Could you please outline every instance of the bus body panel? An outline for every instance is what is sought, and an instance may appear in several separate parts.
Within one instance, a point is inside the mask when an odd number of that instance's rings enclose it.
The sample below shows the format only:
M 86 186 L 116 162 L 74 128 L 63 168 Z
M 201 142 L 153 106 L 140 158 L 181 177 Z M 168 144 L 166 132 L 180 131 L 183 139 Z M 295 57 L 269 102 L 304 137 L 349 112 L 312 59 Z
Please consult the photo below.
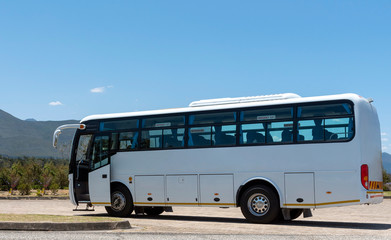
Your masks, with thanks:
M 92 205 L 97 205 L 110 206 L 111 204 L 111 199 L 110 190 L 111 179 L 110 176 L 111 175 L 110 171 L 111 167 L 109 163 L 108 165 L 105 166 L 100 168 L 93 171 L 88 174 L 89 182 L 88 180 L 89 188 L 90 200 Z
M 278 151 L 279 146 L 245 147 L 196 149 L 119 152 L 111 158 L 113 178 L 120 179 L 124 181 L 130 177 L 146 175 L 156 176 L 177 175 L 232 174 L 234 179 L 233 191 L 235 200 L 237 190 L 250 179 L 259 178 L 267 179 L 279 187 L 281 207 L 291 207 L 296 208 L 309 206 L 309 204 L 291 203 L 285 202 L 284 190 L 285 186 L 284 174 L 309 172 L 314 174 L 314 184 L 316 192 L 312 206 L 322 206 L 351 203 L 360 202 L 358 191 L 360 174 L 358 160 L 361 155 L 354 151 L 358 142 L 354 140 L 346 143 L 305 144 L 284 146 L 285 151 Z M 129 185 L 131 192 L 135 192 L 132 185 Z M 319 156 L 318 152 L 329 152 Z M 345 152 L 351 153 L 348 157 Z M 296 157 L 292 161 L 292 156 Z M 282 171 L 280 166 L 284 166 Z M 162 176 L 161 181 L 165 181 Z
M 382 202 L 383 196 L 382 162 L 381 139 L 380 134 L 380 127 L 377 112 L 374 106 L 366 101 L 362 100 L 356 103 L 358 124 L 357 131 L 360 135 L 361 164 L 367 164 L 369 171 L 369 188 L 368 190 L 361 186 L 361 190 L 363 198 L 365 197 L 364 203 L 378 203 Z

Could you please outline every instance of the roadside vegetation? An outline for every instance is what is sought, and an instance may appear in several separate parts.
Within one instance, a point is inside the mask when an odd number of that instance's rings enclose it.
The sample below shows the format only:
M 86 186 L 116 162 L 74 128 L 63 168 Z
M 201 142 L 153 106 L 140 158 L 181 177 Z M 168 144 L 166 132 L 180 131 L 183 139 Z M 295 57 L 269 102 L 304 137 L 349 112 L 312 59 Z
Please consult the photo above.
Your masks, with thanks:
M 389 174 L 383 169 L 383 184 L 384 196 L 391 197 L 391 175 Z
M 56 195 L 59 189 L 66 189 L 68 186 L 68 160 L 52 159 L 47 159 L 31 157 L 26 157 L 12 158 L 0 156 L 0 191 L 7 191 L 11 195 L 19 194 L 22 195 L 30 195 L 33 191 L 37 197 L 50 194 Z

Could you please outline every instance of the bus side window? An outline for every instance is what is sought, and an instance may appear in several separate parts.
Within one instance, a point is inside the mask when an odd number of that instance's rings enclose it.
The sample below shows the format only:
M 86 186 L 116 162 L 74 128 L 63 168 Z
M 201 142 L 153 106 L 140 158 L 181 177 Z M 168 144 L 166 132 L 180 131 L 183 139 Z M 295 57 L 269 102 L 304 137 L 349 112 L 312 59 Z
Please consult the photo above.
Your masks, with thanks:
M 138 136 L 138 132 L 121 132 L 119 136 L 119 149 L 122 150 L 133 150 L 137 149 L 138 144 L 137 142 Z
M 342 140 L 351 139 L 353 135 L 353 118 L 349 117 L 350 118 L 337 118 L 323 119 L 307 120 L 303 120 L 299 121 L 298 125 L 299 135 L 299 141 L 335 141 Z
M 189 131 L 189 137 L 188 146 L 192 147 L 195 146 L 210 146 L 212 145 L 211 132 L 211 127 L 209 126 L 205 127 L 198 127 L 190 128 Z
M 175 128 L 171 129 L 164 129 L 163 132 L 163 147 L 166 148 L 175 148 L 184 147 L 184 128 Z
M 109 136 L 96 136 L 94 140 L 93 147 L 93 149 L 91 159 L 91 170 L 93 170 L 106 165 L 108 164 L 109 154 Z
M 212 133 L 213 136 L 212 139 L 214 138 L 214 145 L 226 145 L 224 146 L 231 145 L 235 145 L 236 143 L 236 136 L 235 138 L 236 132 L 236 125 L 226 125 L 220 126 L 222 125 L 217 125 L 212 128 L 214 130 Z
M 146 130 L 141 132 L 141 137 L 140 148 L 143 149 L 149 149 L 162 148 L 162 131 L 164 131 L 160 129 L 158 130 Z
M 334 141 L 350 139 L 353 137 L 353 118 L 334 118 L 330 119 L 325 119 L 325 126 L 326 136 L 325 140 L 328 141 Z
M 265 131 L 264 127 L 262 123 L 254 123 L 252 124 L 242 124 L 241 126 L 243 133 L 243 142 L 240 144 L 254 144 L 258 143 L 264 144 L 265 142 Z
M 314 137 L 313 136 L 313 129 L 315 126 L 315 125 L 313 120 L 302 120 L 298 122 L 298 141 L 312 141 Z
M 302 120 L 298 122 L 298 133 L 299 131 L 298 137 L 298 141 L 323 141 L 325 140 L 325 136 L 330 136 L 330 133 L 325 131 L 324 125 L 323 123 L 323 119 L 317 119 L 313 120 Z
M 293 140 L 293 133 L 292 135 L 293 129 L 293 122 L 291 121 L 288 121 L 284 122 L 272 122 L 268 124 L 267 129 L 267 137 L 266 142 L 269 143 L 283 142 L 285 143 L 294 141 Z

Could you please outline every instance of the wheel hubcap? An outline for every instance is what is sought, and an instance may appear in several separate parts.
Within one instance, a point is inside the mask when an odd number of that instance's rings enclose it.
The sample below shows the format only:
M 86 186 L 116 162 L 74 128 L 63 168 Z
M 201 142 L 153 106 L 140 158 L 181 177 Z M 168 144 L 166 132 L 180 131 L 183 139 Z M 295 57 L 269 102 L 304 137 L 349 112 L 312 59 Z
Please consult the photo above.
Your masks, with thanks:
M 126 199 L 124 195 L 120 192 L 114 192 L 112 196 L 112 201 L 111 208 L 115 211 L 120 211 L 124 209 L 126 205 Z
M 261 216 L 265 215 L 268 211 L 270 207 L 270 204 L 268 199 L 265 195 L 258 193 L 254 194 L 248 199 L 248 208 L 252 214 L 257 216 Z

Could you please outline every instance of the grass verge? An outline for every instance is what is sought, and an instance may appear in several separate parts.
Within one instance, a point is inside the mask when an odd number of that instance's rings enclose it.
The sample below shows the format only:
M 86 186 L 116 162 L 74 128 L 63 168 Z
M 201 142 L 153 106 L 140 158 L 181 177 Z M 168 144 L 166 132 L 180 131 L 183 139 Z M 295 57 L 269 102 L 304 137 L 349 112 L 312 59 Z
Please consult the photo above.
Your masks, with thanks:
M 0 222 L 48 222 L 69 223 L 73 223 L 96 222 L 112 222 L 121 221 L 121 219 L 117 218 L 110 217 L 90 216 L 64 216 L 52 215 L 30 214 L 0 214 Z
M 391 191 L 384 191 L 383 194 L 384 192 L 384 196 L 391 197 Z

